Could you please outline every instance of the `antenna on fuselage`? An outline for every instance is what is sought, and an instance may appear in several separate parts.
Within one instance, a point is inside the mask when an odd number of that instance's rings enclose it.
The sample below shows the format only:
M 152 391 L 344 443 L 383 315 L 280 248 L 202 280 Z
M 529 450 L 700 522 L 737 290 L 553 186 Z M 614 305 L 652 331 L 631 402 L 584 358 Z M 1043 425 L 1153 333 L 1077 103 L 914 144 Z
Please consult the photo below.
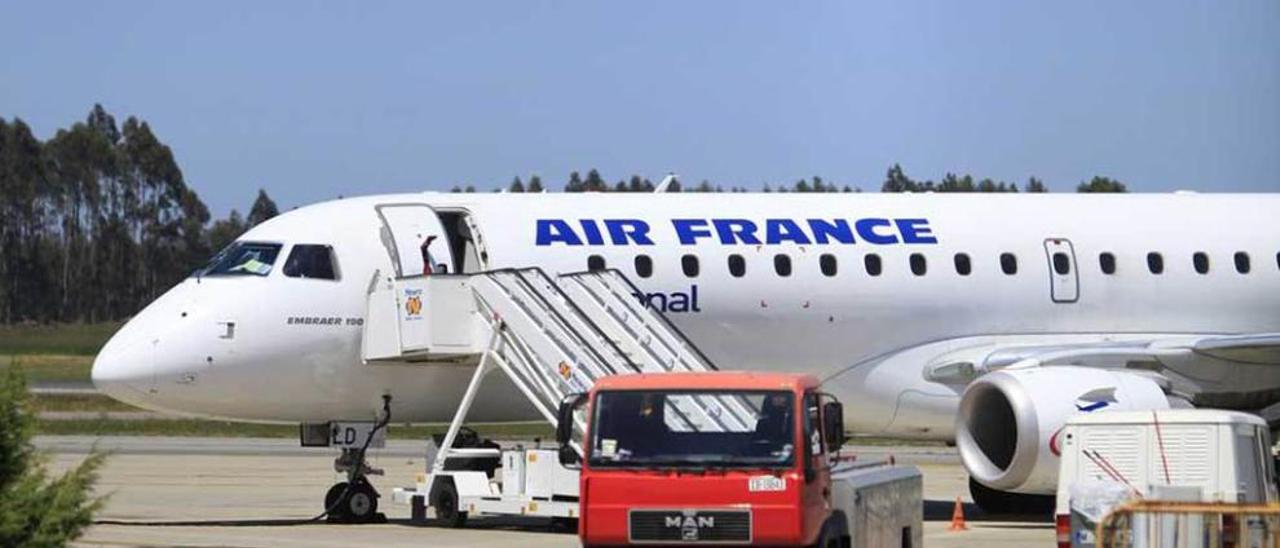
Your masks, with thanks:
M 677 176 L 674 172 L 670 172 L 659 184 L 655 189 L 653 193 L 662 193 L 667 192 L 669 187 L 677 180 Z

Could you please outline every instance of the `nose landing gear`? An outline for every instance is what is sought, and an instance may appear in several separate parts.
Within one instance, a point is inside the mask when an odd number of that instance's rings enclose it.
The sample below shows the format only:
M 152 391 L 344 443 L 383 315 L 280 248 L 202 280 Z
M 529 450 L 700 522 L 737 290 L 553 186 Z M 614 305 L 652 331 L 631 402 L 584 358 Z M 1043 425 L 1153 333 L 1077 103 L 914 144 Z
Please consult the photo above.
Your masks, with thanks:
M 328 510 L 327 521 L 331 523 L 383 523 L 387 521 L 385 515 L 377 511 L 380 495 L 364 477 L 354 483 L 348 482 L 341 482 L 332 486 L 326 494 L 325 499 L 325 506 Z
M 383 470 L 370 467 L 365 460 L 365 452 L 378 430 L 386 427 L 390 420 L 390 395 L 383 396 L 384 408 L 383 418 L 372 429 L 363 445 L 358 448 L 343 448 L 334 462 L 334 471 L 347 474 L 347 481 L 337 483 L 330 487 L 324 498 L 324 515 L 328 523 L 385 523 L 387 519 L 384 513 L 377 512 L 380 495 L 368 480 L 368 475 L 383 475 Z

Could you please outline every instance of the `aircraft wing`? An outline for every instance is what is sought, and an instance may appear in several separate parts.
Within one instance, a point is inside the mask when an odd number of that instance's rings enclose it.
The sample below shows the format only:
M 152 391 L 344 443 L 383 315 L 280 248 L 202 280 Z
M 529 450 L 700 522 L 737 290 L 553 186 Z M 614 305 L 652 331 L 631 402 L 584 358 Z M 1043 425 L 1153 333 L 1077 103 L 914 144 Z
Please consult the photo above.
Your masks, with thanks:
M 1191 348 L 1192 351 L 1219 359 L 1238 362 L 1263 365 L 1280 365 L 1280 333 L 1266 333 L 1260 334 L 1208 337 L 1197 340 Z
M 1052 366 L 1077 366 L 1122 369 L 1154 379 L 1171 395 L 1178 395 L 1197 406 L 1258 409 L 1280 402 L 1280 389 L 1275 386 L 1276 367 L 1280 367 L 1280 332 L 1230 335 L 1156 335 L 1142 336 L 1114 335 L 1043 337 L 1031 340 L 1008 337 L 954 350 L 935 357 L 926 369 L 926 377 L 941 383 L 962 386 L 981 375 L 1001 369 Z M 1280 407 L 1275 414 L 1280 418 Z
M 1194 361 L 1198 355 L 1205 361 L 1214 361 L 1253 365 L 1280 365 L 1280 332 L 1238 335 L 1171 336 L 1115 341 L 1095 341 L 1032 345 L 1014 345 L 990 350 L 980 364 L 974 363 L 976 369 L 985 371 L 1015 366 L 1020 367 L 1048 365 L 1071 365 L 1109 367 L 1141 367 L 1142 362 Z

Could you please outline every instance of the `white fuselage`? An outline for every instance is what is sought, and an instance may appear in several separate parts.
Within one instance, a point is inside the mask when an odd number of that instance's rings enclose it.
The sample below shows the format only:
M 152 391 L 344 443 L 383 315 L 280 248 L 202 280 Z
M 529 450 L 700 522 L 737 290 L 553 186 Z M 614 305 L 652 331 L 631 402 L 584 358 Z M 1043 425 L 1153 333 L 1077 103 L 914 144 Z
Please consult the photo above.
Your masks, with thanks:
M 924 373 L 939 355 L 981 345 L 1048 344 L 1135 337 L 1277 332 L 1280 324 L 1280 197 L 1272 195 L 1172 195 L 560 194 L 446 194 L 422 193 L 338 200 L 293 210 L 248 231 L 239 241 L 281 243 L 280 257 L 266 276 L 204 276 L 187 279 L 137 315 L 105 346 L 94 367 L 94 382 L 112 396 L 144 407 L 238 420 L 291 422 L 370 419 L 390 392 L 396 422 L 449 420 L 473 369 L 459 364 L 366 364 L 361 359 L 361 327 L 367 290 L 376 273 L 420 273 L 422 260 L 406 244 L 433 230 L 432 223 L 401 230 L 395 215 L 375 209 L 382 204 L 424 204 L 446 215 L 446 221 L 470 218 L 474 248 L 433 247 L 433 259 L 465 270 L 539 266 L 553 273 L 585 270 L 592 255 L 625 272 L 720 368 L 814 372 L 845 405 L 848 426 L 864 433 L 949 440 L 962 386 L 930 381 Z M 1223 394 L 1280 391 L 1280 369 L 1187 371 Z M 286 277 L 281 266 L 295 244 L 332 245 L 338 272 L 337 281 Z M 532 419 L 532 410 L 508 384 L 494 381 L 480 396 L 472 420 Z M 1054 273 L 1053 252 L 1068 254 L 1067 275 Z M 1192 261 L 1195 253 L 1205 253 L 1209 272 L 1198 273 Z M 637 273 L 637 255 L 652 261 L 652 275 Z M 1114 274 L 1101 271 L 1100 254 L 1114 256 Z M 1002 271 L 1003 254 L 1014 256 L 1016 273 Z M 730 273 L 731 255 L 741 256 L 742 276 Z M 1237 271 L 1238 253 L 1248 254 L 1248 273 Z M 868 254 L 879 258 L 878 275 L 869 274 Z M 1162 273 L 1151 272 L 1151 253 L 1158 253 Z M 687 275 L 684 267 L 696 259 L 697 275 Z M 789 260 L 789 276 L 778 271 Z

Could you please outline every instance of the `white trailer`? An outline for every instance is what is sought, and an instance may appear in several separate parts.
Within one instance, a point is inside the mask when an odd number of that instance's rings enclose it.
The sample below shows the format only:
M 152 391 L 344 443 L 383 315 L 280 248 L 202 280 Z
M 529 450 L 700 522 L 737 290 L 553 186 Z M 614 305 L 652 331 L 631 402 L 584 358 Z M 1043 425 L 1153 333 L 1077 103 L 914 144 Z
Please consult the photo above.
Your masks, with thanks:
M 1092 521 L 1100 518 L 1106 508 L 1126 499 L 1173 500 L 1184 502 L 1239 503 L 1276 503 L 1277 491 L 1269 430 L 1265 421 L 1256 415 L 1231 411 L 1186 409 L 1153 410 L 1082 414 L 1071 417 L 1050 445 L 1061 451 L 1055 512 L 1060 546 L 1082 546 L 1092 544 Z M 1087 520 L 1080 508 L 1089 508 Z

